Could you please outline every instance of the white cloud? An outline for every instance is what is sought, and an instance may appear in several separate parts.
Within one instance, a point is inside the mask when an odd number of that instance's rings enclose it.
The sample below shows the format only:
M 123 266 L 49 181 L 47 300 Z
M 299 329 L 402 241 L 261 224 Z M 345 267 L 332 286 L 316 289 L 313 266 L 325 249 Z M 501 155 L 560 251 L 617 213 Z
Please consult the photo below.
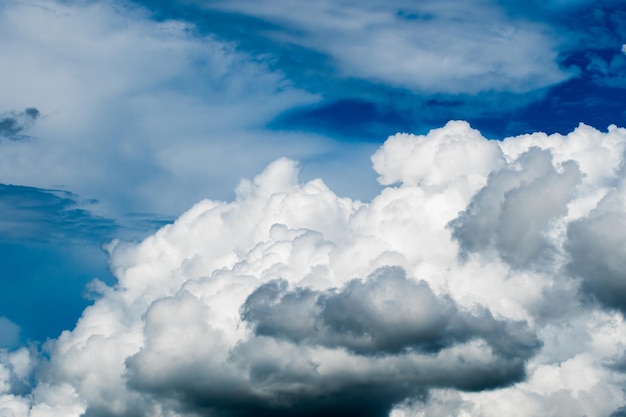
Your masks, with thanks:
M 459 121 L 451 121 L 443 128 L 432 130 L 428 136 L 418 136 L 407 134 L 398 134 L 388 138 L 384 145 L 372 158 L 375 170 L 380 174 L 379 182 L 388 185 L 398 182 L 409 185 L 418 185 L 427 189 L 446 189 L 454 182 L 467 182 L 467 193 L 471 194 L 484 185 L 488 174 L 497 167 L 503 165 L 503 155 L 496 142 L 485 141 L 478 131 L 471 128 L 467 122 Z
M 19 367 L 0 361 L 1 402 L 17 416 L 35 415 L 94 416 L 156 415 L 185 417 L 200 414 L 343 415 L 347 414 L 409 416 L 464 415 L 491 417 L 510 411 L 516 416 L 528 417 L 543 413 L 557 417 L 571 416 L 574 411 L 593 417 L 606 417 L 626 404 L 622 388 L 626 375 L 626 344 L 621 263 L 624 235 L 622 182 L 626 129 L 611 127 L 605 134 L 583 125 L 567 136 L 537 134 L 490 142 L 463 122 L 453 122 L 424 136 L 398 135 L 391 137 L 372 158 L 382 182 L 399 184 L 386 187 L 368 204 L 337 196 L 321 181 L 299 182 L 297 163 L 279 158 L 252 180 L 241 181 L 234 202 L 203 201 L 138 245 L 115 242 L 110 246 L 111 267 L 119 282 L 112 288 L 101 286 L 101 298 L 85 310 L 75 329 L 63 333 L 49 348 L 50 359 L 39 374 L 39 383 L 29 397 L 15 390 Z M 423 168 L 414 165 L 440 159 L 441 165 Z M 458 155 L 466 155 L 459 167 L 448 164 L 448 157 L 458 161 Z M 603 234 L 614 247 L 598 245 Z
M 10 417 L 19 417 L 28 415 L 31 404 L 28 397 L 23 395 L 30 389 L 30 381 L 35 364 L 28 349 L 23 347 L 12 351 L 5 349 L 0 349 L 0 415 Z
M 556 64 L 557 42 L 547 28 L 533 22 L 511 18 L 495 2 L 469 1 L 432 1 L 416 3 L 408 1 L 385 2 L 376 0 L 358 2 L 340 1 L 321 1 L 301 3 L 265 0 L 255 2 L 233 1 L 213 1 L 207 6 L 252 15 L 282 25 L 285 30 L 269 32 L 270 36 L 319 51 L 331 56 L 344 76 L 372 79 L 423 92 L 472 93 L 483 91 L 503 91 L 526 92 L 562 81 L 571 75 Z

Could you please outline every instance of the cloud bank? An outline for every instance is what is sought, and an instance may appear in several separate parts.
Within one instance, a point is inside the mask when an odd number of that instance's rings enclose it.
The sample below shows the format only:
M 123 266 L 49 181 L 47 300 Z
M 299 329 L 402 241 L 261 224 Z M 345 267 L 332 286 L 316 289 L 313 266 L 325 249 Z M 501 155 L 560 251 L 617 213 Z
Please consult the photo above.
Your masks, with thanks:
M 76 327 L 45 346 L 46 360 L 25 349 L 3 350 L 0 356 L 0 414 L 13 417 L 72 416 L 284 416 L 345 415 L 406 417 L 440 415 L 594 417 L 623 415 L 626 356 L 625 216 L 624 155 L 626 148 L 626 129 L 610 126 L 607 133 L 582 125 L 566 136 L 537 133 L 491 142 L 463 121 L 454 121 L 423 136 L 400 134 L 390 137 L 371 158 L 384 190 L 368 203 L 337 196 L 320 180 L 300 183 L 296 162 L 279 158 L 253 179 L 240 182 L 233 202 L 204 200 L 139 244 L 114 241 L 108 248 L 117 285 L 92 284 L 100 299 L 85 310 Z M 37 368 L 36 381 L 28 376 Z

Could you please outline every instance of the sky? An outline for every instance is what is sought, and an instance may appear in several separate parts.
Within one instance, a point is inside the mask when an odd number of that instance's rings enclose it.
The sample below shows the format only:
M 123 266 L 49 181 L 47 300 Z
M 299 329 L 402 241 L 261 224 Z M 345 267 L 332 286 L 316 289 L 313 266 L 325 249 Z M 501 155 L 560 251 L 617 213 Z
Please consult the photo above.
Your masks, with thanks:
M 384 0 L 18 0 L 0 0 L 0 415 L 10 417 L 244 417 L 248 416 L 479 417 L 626 417 L 626 7 L 619 0 Z

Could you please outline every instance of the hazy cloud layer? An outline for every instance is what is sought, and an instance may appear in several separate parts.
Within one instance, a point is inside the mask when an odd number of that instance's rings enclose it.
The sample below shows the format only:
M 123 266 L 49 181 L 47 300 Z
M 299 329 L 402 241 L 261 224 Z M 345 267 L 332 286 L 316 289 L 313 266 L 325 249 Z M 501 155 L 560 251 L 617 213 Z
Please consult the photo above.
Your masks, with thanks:
M 620 416 L 626 403 L 624 393 L 626 345 L 623 274 L 623 170 L 626 130 L 612 126 L 604 133 L 583 125 L 567 136 L 539 133 L 490 142 L 464 122 L 452 122 L 424 136 L 401 134 L 391 137 L 371 158 L 382 182 L 389 185 L 368 204 L 337 196 L 319 180 L 300 183 L 296 163 L 285 158 L 274 162 L 252 180 L 242 180 L 232 202 L 205 200 L 139 244 L 116 242 L 109 245 L 111 268 L 118 280 L 117 285 L 91 284 L 101 297 L 84 311 L 79 323 L 45 348 L 49 359 L 40 359 L 25 350 L 4 351 L 0 358 L 0 410 L 11 416 L 194 416 L 305 415 L 420 416 L 465 415 L 492 417 L 510 409 L 518 417 Z M 419 161 L 442 161 L 431 169 L 419 169 Z M 36 385 L 27 376 L 37 367 Z

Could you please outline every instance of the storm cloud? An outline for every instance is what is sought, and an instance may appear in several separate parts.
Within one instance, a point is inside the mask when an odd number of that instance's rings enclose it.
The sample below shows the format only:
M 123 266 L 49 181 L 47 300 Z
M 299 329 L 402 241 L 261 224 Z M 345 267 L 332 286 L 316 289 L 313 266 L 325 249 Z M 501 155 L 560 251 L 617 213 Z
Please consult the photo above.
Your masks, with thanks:
M 460 310 L 449 297 L 437 297 L 426 282 L 408 279 L 401 268 L 384 267 L 376 271 L 366 281 L 356 280 L 348 282 L 343 289 L 318 292 L 306 288 L 287 291 L 287 281 L 273 281 L 257 288 L 248 298 L 242 308 L 242 319 L 253 324 L 257 335 L 287 340 L 299 344 L 340 348 L 362 355 L 390 355 L 408 352 L 437 353 L 444 349 L 476 339 L 484 340 L 497 355 L 508 357 L 511 362 L 530 357 L 539 343 L 523 324 L 496 320 L 487 311 L 469 312 Z
M 449 387 L 462 390 L 477 391 L 505 386 L 524 379 L 524 364 L 541 345 L 526 323 L 495 319 L 485 310 L 475 314 L 460 311 L 451 299 L 437 297 L 426 283 L 407 278 L 402 269 L 388 267 L 377 270 L 367 279 L 350 281 L 340 290 L 317 291 L 300 287 L 288 291 L 288 281 L 271 281 L 256 288 L 241 307 L 241 318 L 253 328 L 253 335 L 235 345 L 227 352 L 222 351 L 221 343 L 212 343 L 211 349 L 183 355 L 156 346 L 178 340 L 186 333 L 200 343 L 207 337 L 219 338 L 221 334 L 208 323 L 195 325 L 190 322 L 207 313 L 206 308 L 190 294 L 182 294 L 153 306 L 146 315 L 151 339 L 143 350 L 126 361 L 130 386 L 139 391 L 162 399 L 169 398 L 201 414 L 236 416 L 267 415 L 290 416 L 340 415 L 381 416 L 388 414 L 394 404 L 408 397 L 423 397 L 432 387 Z M 174 361 L 178 367 L 164 374 L 154 374 L 155 360 Z M 173 328 L 175 322 L 182 326 L 183 332 Z

